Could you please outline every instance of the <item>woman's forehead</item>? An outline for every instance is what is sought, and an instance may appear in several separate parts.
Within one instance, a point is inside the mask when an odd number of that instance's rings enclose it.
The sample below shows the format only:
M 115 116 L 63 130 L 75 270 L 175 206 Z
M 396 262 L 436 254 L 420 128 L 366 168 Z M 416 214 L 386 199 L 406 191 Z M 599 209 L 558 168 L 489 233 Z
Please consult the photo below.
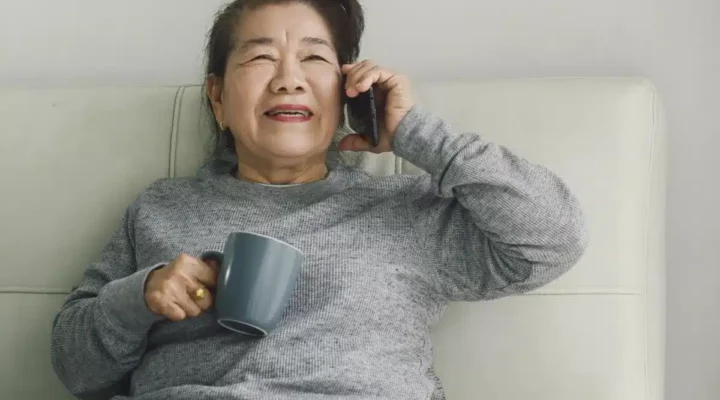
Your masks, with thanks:
M 285 4 L 269 5 L 244 12 L 239 23 L 236 36 L 241 47 L 245 42 L 251 45 L 263 42 L 268 45 L 270 41 L 280 44 L 286 41 L 301 42 L 307 45 L 332 43 L 330 31 L 321 15 L 310 6 L 300 3 L 289 3 Z

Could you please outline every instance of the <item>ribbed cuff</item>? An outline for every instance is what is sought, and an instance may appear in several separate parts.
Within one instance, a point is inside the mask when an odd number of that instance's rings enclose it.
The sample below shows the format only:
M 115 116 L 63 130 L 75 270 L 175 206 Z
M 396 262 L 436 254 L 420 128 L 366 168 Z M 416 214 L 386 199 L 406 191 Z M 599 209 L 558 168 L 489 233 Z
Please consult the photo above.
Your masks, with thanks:
M 147 278 L 151 272 L 167 264 L 162 263 L 139 271 L 124 278 L 110 282 L 102 289 L 98 296 L 100 306 L 112 325 L 118 329 L 125 331 L 130 335 L 141 336 L 146 334 L 154 323 L 164 319 L 163 316 L 153 313 L 146 304 L 144 291 Z

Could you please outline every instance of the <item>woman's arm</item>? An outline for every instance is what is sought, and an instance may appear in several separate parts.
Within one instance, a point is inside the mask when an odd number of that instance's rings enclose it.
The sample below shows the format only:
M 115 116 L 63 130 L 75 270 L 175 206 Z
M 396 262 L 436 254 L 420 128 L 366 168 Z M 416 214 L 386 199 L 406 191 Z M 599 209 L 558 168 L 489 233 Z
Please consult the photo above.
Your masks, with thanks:
M 485 141 L 477 133 L 452 134 L 449 126 L 440 119 L 413 107 L 398 127 L 393 143 L 394 153 L 430 173 L 419 182 L 419 191 L 410 207 L 421 251 L 428 252 L 424 258 L 432 271 L 437 290 L 450 300 L 471 300 L 490 299 L 525 292 L 547 284 L 565 272 L 576 263 L 584 252 L 588 240 L 580 206 L 565 184 L 554 174 L 543 167 L 529 163 L 502 147 Z
M 53 323 L 51 351 L 54 370 L 69 391 L 81 399 L 106 399 L 120 393 L 127 374 L 137 367 L 146 348 L 147 335 L 153 323 L 163 318 L 149 311 L 144 298 L 144 288 L 146 277 L 154 268 L 138 269 L 135 263 L 133 236 L 133 208 L 129 207 L 123 218 L 122 225 L 114 233 L 98 261 L 87 269 L 81 283 L 69 296 Z

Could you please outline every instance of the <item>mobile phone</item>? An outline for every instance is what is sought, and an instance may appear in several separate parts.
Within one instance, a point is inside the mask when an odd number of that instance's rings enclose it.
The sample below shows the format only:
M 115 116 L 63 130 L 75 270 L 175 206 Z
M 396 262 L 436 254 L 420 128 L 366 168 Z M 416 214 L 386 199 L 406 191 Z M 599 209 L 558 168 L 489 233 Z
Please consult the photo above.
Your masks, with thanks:
M 348 124 L 353 131 L 362 135 L 374 147 L 379 146 L 378 118 L 376 109 L 374 88 L 372 86 L 368 91 L 358 94 L 355 98 L 351 98 L 346 95 L 344 96 L 346 101 L 348 120 Z

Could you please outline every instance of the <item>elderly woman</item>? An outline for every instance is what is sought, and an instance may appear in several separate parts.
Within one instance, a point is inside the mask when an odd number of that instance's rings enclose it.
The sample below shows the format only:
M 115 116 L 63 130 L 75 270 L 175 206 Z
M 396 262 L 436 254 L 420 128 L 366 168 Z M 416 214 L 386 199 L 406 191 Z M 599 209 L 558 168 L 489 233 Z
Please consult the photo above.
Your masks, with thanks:
M 358 0 L 235 0 L 218 15 L 208 39 L 207 94 L 219 133 L 219 147 L 232 151 L 236 161 L 226 168 L 216 162 L 210 173 L 191 178 L 161 180 L 148 187 L 127 210 L 121 224 L 97 262 L 90 266 L 54 321 L 52 344 L 54 369 L 70 391 L 80 398 L 149 399 L 441 399 L 444 393 L 433 372 L 430 326 L 449 302 L 490 299 L 522 293 L 545 285 L 572 267 L 584 251 L 587 237 L 577 201 L 557 176 L 472 133 L 454 134 L 445 122 L 414 105 L 410 81 L 369 61 L 356 62 L 364 21 Z M 279 326 L 265 338 L 250 338 L 218 326 L 212 315 L 212 296 L 194 297 L 196 289 L 215 286 L 218 267 L 197 258 L 206 250 L 220 250 L 229 232 L 249 231 L 279 238 L 302 250 L 306 256 L 297 286 Z M 343 122 L 343 99 L 368 90 L 373 85 L 382 103 L 381 145 L 372 148 L 361 135 L 348 135 L 337 144 L 340 151 L 393 152 L 428 172 L 421 176 L 374 177 L 331 158 L 333 137 Z

